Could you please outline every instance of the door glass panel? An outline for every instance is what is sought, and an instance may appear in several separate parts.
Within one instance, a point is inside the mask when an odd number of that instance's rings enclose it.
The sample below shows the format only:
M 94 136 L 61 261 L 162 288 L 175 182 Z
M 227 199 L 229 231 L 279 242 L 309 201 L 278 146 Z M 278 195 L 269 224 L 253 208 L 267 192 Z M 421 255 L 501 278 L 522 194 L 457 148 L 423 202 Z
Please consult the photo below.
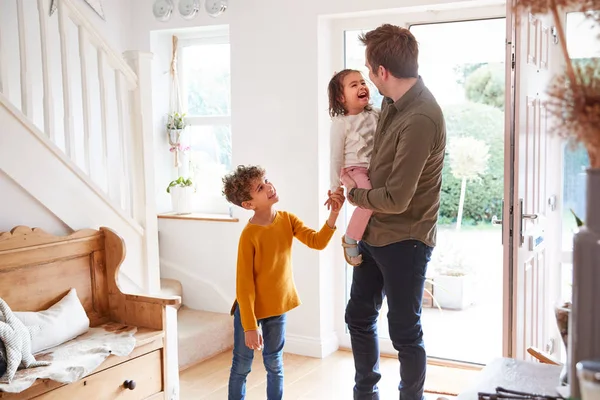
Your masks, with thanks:
M 564 300 L 571 300 L 572 265 L 571 261 L 573 244 L 573 235 L 576 228 L 576 222 L 571 209 L 584 221 L 586 216 L 586 170 L 590 165 L 587 153 L 583 145 L 575 145 L 565 144 L 563 152 L 563 190 L 562 203 L 563 219 L 562 240 L 563 258 L 562 287 L 562 296 Z M 600 57 L 600 44 L 597 39 L 600 34 L 600 28 L 589 20 L 580 12 L 572 12 L 567 14 L 566 25 L 567 47 L 571 58 L 575 64 L 584 65 L 594 58 Z

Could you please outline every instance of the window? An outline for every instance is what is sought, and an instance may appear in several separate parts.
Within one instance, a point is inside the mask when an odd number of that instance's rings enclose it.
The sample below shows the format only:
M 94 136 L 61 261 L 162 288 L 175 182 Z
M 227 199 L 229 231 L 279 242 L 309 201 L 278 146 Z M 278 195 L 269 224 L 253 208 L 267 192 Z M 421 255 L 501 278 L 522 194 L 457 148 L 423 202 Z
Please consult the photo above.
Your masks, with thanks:
M 230 67 L 230 50 L 228 29 L 219 28 L 192 39 L 184 39 L 180 41 L 180 82 L 184 108 L 187 112 L 188 132 L 188 143 L 190 147 L 190 174 L 198 189 L 194 206 L 194 211 L 214 213 L 229 213 L 229 206 L 221 194 L 222 177 L 231 169 L 232 144 L 231 137 L 231 90 Z
M 562 296 L 564 300 L 570 300 L 571 296 L 573 236 L 576 228 L 576 223 L 571 211 L 572 210 L 585 222 L 586 200 L 586 175 L 585 171 L 589 166 L 589 160 L 586 149 L 581 145 L 575 146 L 565 143 L 563 153 L 563 185 L 562 208 L 563 215 L 562 244 L 563 255 Z M 600 57 L 600 47 L 596 38 L 600 32 L 593 22 L 581 12 L 569 12 L 566 17 L 566 36 L 569 55 L 575 64 L 584 65 L 593 58 Z
M 375 107 L 380 108 L 383 100 L 383 97 L 373 83 L 369 79 L 369 71 L 365 64 L 365 46 L 360 42 L 359 37 L 371 29 L 366 30 L 359 30 L 345 31 L 344 35 L 345 45 L 345 68 L 355 69 L 361 72 L 365 79 L 369 88 L 372 103 Z

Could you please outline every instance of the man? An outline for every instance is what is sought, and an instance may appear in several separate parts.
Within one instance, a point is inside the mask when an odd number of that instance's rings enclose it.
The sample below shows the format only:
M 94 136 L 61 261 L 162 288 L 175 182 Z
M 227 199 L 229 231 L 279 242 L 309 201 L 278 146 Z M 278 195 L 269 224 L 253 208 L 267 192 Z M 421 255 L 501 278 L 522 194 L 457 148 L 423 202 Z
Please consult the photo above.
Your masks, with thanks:
M 390 339 L 398 353 L 400 364 L 400 383 L 398 388 L 401 400 L 422 400 L 426 370 L 426 355 L 420 318 L 426 270 L 436 239 L 436 226 L 440 202 L 441 181 L 446 142 L 445 124 L 442 112 L 434 97 L 424 84 L 418 73 L 418 43 L 408 29 L 386 24 L 362 36 L 361 40 L 366 46 L 366 62 L 370 78 L 384 97 L 381 115 L 374 138 L 374 146 L 369 171 L 373 189 L 348 188 L 348 201 L 374 212 L 359 248 L 363 258 L 362 264 L 354 269 L 352 287 L 345 318 L 349 328 L 356 372 L 355 379 L 354 400 L 379 399 L 377 384 L 381 377 L 379 370 L 379 349 L 376 323 L 384 296 L 387 296 Z

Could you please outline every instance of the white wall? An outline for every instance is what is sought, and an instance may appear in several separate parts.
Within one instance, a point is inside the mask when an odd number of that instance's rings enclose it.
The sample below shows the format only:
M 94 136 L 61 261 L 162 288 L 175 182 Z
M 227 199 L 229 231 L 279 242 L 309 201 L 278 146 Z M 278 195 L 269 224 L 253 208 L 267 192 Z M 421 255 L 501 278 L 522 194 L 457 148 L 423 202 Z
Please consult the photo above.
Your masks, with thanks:
M 327 183 L 318 172 L 327 170 L 327 130 L 325 94 L 327 81 L 333 72 L 329 65 L 332 51 L 327 38 L 330 21 L 319 16 L 344 13 L 377 12 L 397 8 L 400 3 L 396 0 L 307 0 L 296 6 L 283 6 L 280 0 L 249 0 L 231 3 L 230 9 L 221 18 L 213 19 L 202 13 L 192 21 L 182 20 L 176 13 L 168 23 L 157 22 L 153 17 L 150 4 L 144 0 L 132 0 L 135 17 L 132 21 L 132 47 L 152 51 L 151 31 L 182 28 L 215 24 L 229 24 L 231 48 L 232 117 L 233 165 L 250 163 L 264 165 L 277 188 L 281 199 L 280 208 L 294 212 L 311 227 L 319 228 L 326 218 L 326 212 L 322 205 L 325 199 Z M 249 214 L 238 209 L 234 212 L 242 220 L 238 224 L 163 220 L 159 223 L 160 254 L 164 271 L 189 278 L 184 284 L 184 302 L 189 296 L 194 306 L 227 313 L 227 306 L 234 297 L 235 283 L 235 261 L 239 234 Z M 333 310 L 334 299 L 344 294 L 334 292 L 334 269 L 340 268 L 339 236 L 335 236 L 327 250 L 321 253 L 297 245 L 294 250 L 295 281 L 304 304 L 289 314 L 287 351 L 320 356 L 336 349 L 333 320 L 340 317 Z M 450 3 L 442 0 L 409 0 L 402 2 L 405 7 L 434 3 Z M 224 299 L 201 294 L 209 286 Z M 167 163 L 159 168 L 172 168 Z M 168 100 L 168 91 L 162 97 Z M 159 95 L 154 93 L 155 102 Z M 163 146 L 159 151 L 167 151 Z
M 34 198 L 32 197 L 8 176 L 0 170 L 0 194 L 1 198 L 0 217 L 0 232 L 9 231 L 16 226 L 23 225 L 33 228 L 38 227 L 49 233 L 56 235 L 65 235 L 70 234 L 72 230 Z

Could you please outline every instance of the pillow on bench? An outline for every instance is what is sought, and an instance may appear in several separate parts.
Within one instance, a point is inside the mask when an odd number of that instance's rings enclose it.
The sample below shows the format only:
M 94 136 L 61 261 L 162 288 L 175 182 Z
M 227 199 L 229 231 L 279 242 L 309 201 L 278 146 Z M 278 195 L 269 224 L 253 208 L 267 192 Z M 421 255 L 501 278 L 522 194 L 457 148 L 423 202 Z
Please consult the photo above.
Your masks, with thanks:
M 89 330 L 90 321 L 77 295 L 76 289 L 72 288 L 61 300 L 46 310 L 38 312 L 13 312 L 32 333 L 32 353 L 35 354 L 45 350 L 59 345 L 73 339 Z

